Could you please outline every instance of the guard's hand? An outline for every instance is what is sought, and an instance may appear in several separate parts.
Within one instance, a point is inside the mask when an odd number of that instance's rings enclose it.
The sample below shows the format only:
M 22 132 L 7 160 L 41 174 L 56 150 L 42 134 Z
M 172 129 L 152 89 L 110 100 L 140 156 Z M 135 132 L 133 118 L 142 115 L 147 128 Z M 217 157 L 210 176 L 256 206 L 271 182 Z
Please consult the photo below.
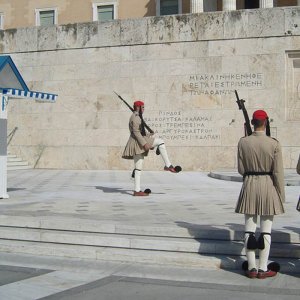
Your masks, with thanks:
M 149 151 L 151 148 L 150 144 L 146 143 L 143 147 L 145 151 Z

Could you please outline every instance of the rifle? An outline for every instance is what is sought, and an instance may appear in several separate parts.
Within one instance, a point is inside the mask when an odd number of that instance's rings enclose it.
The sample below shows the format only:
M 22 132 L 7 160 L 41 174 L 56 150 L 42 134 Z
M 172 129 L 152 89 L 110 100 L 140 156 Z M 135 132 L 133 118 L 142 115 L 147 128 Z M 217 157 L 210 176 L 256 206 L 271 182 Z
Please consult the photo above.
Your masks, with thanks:
M 126 105 L 133 113 L 134 111 L 134 109 L 122 98 L 119 94 L 114 91 L 114 92 Z M 145 122 L 141 116 L 141 120 L 145 128 L 146 128 L 152 135 L 154 132 Z
M 250 123 L 249 117 L 246 109 L 244 105 L 245 101 L 245 100 L 239 98 L 237 91 L 235 89 L 235 96 L 236 94 L 237 101 L 236 101 L 240 110 L 242 110 L 244 116 L 245 122 L 244 124 L 245 136 L 250 136 L 252 133 L 252 129 Z

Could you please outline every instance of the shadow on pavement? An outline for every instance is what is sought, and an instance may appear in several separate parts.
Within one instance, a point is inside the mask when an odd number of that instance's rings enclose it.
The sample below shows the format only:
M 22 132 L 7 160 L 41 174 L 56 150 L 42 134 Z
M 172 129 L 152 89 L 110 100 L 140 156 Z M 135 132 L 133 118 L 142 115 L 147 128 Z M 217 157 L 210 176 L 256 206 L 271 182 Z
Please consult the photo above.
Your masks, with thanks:
M 12 192 L 22 190 L 26 190 L 26 188 L 7 188 L 7 192 Z
M 227 228 L 220 228 L 223 226 L 202 225 L 178 221 L 174 222 L 179 226 L 187 229 L 189 233 L 195 240 L 199 242 L 199 246 L 198 253 L 210 257 L 215 257 L 221 259 L 221 264 L 220 268 L 235 273 L 243 273 L 242 268 L 242 263 L 247 260 L 243 252 L 244 244 L 244 225 L 231 223 L 226 223 Z M 300 271 L 300 260 L 298 256 L 300 245 L 294 241 L 290 233 L 278 230 L 272 230 L 273 242 L 280 246 L 271 248 L 270 261 L 277 261 L 281 264 L 281 269 L 280 273 L 299 277 Z M 279 255 L 286 246 L 286 243 L 290 243 L 287 249 L 286 256 L 279 257 Z M 300 228 L 286 227 L 286 229 L 293 231 L 298 234 L 300 234 Z
M 101 190 L 105 193 L 116 193 L 123 194 L 132 195 L 132 192 L 129 192 L 129 190 L 125 190 L 120 188 L 116 188 L 100 186 L 96 186 L 95 188 L 99 190 Z

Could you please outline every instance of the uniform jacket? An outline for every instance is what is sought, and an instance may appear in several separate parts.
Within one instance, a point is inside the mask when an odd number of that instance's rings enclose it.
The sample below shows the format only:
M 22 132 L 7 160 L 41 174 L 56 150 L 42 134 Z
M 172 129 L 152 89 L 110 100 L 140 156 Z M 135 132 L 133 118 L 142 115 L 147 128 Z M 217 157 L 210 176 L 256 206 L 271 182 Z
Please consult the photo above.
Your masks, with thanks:
M 142 154 L 146 156 L 148 155 L 148 151 L 144 150 L 143 146 L 147 143 L 151 146 L 153 145 L 154 139 L 148 132 L 146 136 L 142 136 L 141 131 L 141 126 L 142 122 L 138 112 L 134 111 L 130 118 L 129 122 L 129 126 L 130 136 L 126 145 L 123 153 L 122 158 L 127 159 L 133 159 L 133 156 L 137 154 Z
M 253 175 L 245 176 L 235 211 L 239 213 L 255 215 L 275 215 L 284 213 L 283 203 L 285 202 L 284 181 L 284 176 L 282 154 L 280 143 L 276 139 L 266 136 L 265 132 L 255 132 L 251 135 L 240 139 L 238 146 L 238 170 L 241 175 L 245 175 L 246 172 L 271 172 L 272 176 L 266 175 Z

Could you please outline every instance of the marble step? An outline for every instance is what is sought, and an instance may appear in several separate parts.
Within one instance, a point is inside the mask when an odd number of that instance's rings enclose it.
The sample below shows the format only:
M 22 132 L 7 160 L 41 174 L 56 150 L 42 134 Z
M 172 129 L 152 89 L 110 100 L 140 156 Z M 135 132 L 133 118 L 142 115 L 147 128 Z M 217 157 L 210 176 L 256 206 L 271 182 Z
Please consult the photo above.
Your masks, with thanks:
M 30 241 L 0 240 L 0 252 L 14 253 L 31 254 L 50 256 L 76 258 L 80 258 L 96 260 L 105 260 L 114 261 L 148 263 L 192 266 L 204 268 L 217 269 L 221 267 L 222 263 L 222 259 L 218 257 L 212 257 L 193 253 L 157 251 L 131 249 L 102 247 L 79 245 L 43 243 L 38 243 Z M 230 260 L 235 262 L 235 257 Z M 233 262 L 231 267 L 235 268 Z
M 195 253 L 177 252 L 159 251 L 132 249 L 118 248 L 102 247 L 79 245 L 44 243 L 39 243 L 28 241 L 5 240 L 1 240 L 0 245 L 0 253 L 29 254 L 40 256 L 62 257 L 120 262 L 131 262 L 147 264 L 157 264 L 197 268 L 212 269 L 227 269 L 240 270 L 245 257 L 241 256 L 215 255 L 206 255 Z M 298 273 L 299 259 L 285 258 L 276 258 L 276 261 L 280 263 L 281 267 L 281 272 L 292 273 Z
M 28 169 L 32 169 L 32 166 L 29 165 L 27 161 L 25 161 L 21 158 L 16 156 L 17 155 L 9 154 L 7 156 L 7 170 L 13 170 Z
M 39 243 L 67 244 L 74 245 L 92 246 L 110 248 L 118 248 L 158 251 L 195 253 L 215 255 L 231 255 L 236 256 L 245 255 L 243 241 L 222 240 L 186 238 L 159 236 L 148 236 L 128 234 L 117 234 L 73 231 L 53 230 L 38 229 L 14 227 L 8 227 L 0 226 L 0 240 L 7 240 L 27 241 Z M 300 248 L 298 244 L 284 243 L 278 243 L 272 242 L 271 257 L 279 257 L 300 258 Z
M 243 241 L 244 235 L 243 225 L 239 228 L 232 228 L 225 226 L 219 226 L 197 225 L 189 224 L 182 222 L 178 222 L 175 227 L 168 224 L 139 224 L 124 222 L 114 222 L 94 220 L 85 220 L 78 218 L 63 219 L 63 218 L 48 216 L 44 218 L 28 216 L 16 216 L 12 217 L 8 215 L 0 215 L 0 226 L 11 227 L 30 228 L 37 229 L 69 231 L 114 234 L 122 234 L 148 236 L 172 237 L 214 240 Z M 292 230 L 285 229 L 285 231 L 272 230 L 272 242 L 275 243 L 300 244 L 300 238 L 299 233 Z

